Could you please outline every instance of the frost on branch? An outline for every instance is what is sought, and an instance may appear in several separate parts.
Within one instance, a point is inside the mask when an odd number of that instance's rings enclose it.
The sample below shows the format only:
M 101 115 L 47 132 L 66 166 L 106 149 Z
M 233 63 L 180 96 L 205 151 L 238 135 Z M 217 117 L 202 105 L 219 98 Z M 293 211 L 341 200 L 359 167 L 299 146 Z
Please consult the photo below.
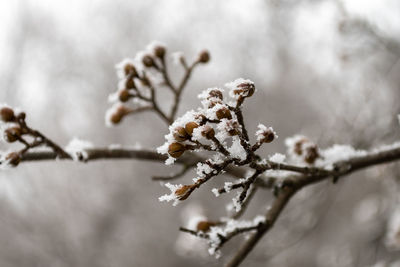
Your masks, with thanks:
M 88 154 L 86 150 L 93 147 L 93 145 L 91 142 L 78 139 L 79 138 L 73 138 L 66 147 L 65 149 L 71 156 L 75 161 L 84 161 L 88 159 Z
M 165 137 L 166 141 L 162 146 L 157 149 L 159 153 L 169 155 L 166 164 L 171 164 L 186 152 L 197 151 L 195 152 L 204 151 L 212 152 L 213 156 L 203 162 L 197 164 L 196 171 L 197 177 L 193 179 L 193 184 L 175 188 L 169 198 L 162 198 L 162 200 L 171 200 L 172 196 L 179 200 L 185 200 L 194 190 L 213 177 L 221 173 L 230 164 L 241 166 L 257 161 L 254 152 L 264 143 L 271 143 L 277 136 L 273 129 L 260 124 L 256 134 L 258 142 L 252 147 L 245 127 L 241 110 L 241 106 L 245 98 L 252 96 L 255 90 L 254 83 L 248 80 L 238 79 L 235 81 L 227 84 L 230 90 L 228 100 L 224 96 L 224 90 L 219 88 L 210 88 L 202 92 L 199 96 L 202 106 L 195 110 L 191 110 L 187 112 L 172 123 L 169 128 L 169 132 Z M 245 199 L 247 190 L 261 172 L 256 172 L 256 176 L 242 182 L 243 192 L 239 194 L 237 200 L 238 206 Z M 177 191 L 182 188 L 182 194 L 178 196 Z M 214 190 L 214 194 L 219 195 L 218 191 Z

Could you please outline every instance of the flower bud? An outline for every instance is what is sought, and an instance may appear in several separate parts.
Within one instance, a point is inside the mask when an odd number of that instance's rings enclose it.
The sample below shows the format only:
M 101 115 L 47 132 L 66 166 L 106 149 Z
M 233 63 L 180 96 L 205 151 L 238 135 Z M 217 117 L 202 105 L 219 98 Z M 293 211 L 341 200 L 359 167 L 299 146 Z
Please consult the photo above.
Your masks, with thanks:
M 182 186 L 175 191 L 174 193 L 177 197 L 180 200 L 184 200 L 188 198 L 189 194 L 187 194 L 189 190 L 194 186 L 191 185 L 184 185 Z
M 185 127 L 186 132 L 191 136 L 192 136 L 193 132 L 194 129 L 200 126 L 195 122 L 190 122 L 186 124 Z
M 155 66 L 155 64 L 153 58 L 149 55 L 145 55 L 144 57 L 143 55 L 142 62 L 144 66 L 149 68 Z
M 136 88 L 136 86 L 133 78 L 129 77 L 126 79 L 125 85 L 126 89 L 132 89 Z
M 133 64 L 129 63 L 127 63 L 124 67 L 124 72 L 126 76 L 130 75 L 134 77 L 137 76 L 137 72 L 136 69 Z
M 184 145 L 180 143 L 174 142 L 175 143 L 171 143 L 168 148 L 168 153 L 171 157 L 178 158 L 185 152 L 185 147 Z
M 197 223 L 196 229 L 197 231 L 208 232 L 210 229 L 210 227 L 218 225 L 214 222 L 206 221 L 201 221 Z
M 205 126 L 204 127 L 204 128 L 201 133 L 203 137 L 205 137 L 207 139 L 213 139 L 215 136 L 215 132 L 213 128 L 207 125 Z
M 303 144 L 307 142 L 308 140 L 304 138 L 303 138 L 299 140 L 295 143 L 294 147 L 294 151 L 297 155 L 301 156 L 303 152 Z
M 235 121 L 229 120 L 231 121 L 227 121 L 227 123 L 225 129 L 228 133 L 230 136 L 234 136 L 239 134 L 240 133 L 240 129 L 239 129 L 240 127 L 237 121 Z
M 13 142 L 17 141 L 18 139 L 22 134 L 22 129 L 18 126 L 10 128 L 9 128 L 4 131 L 4 137 L 5 141 L 12 143 Z
M 143 86 L 147 86 L 147 87 L 151 86 L 151 83 L 148 77 L 146 76 L 145 76 L 140 79 L 142 80 L 140 80 Z
M 264 143 L 271 143 L 275 138 L 275 134 L 272 130 L 268 128 L 264 133 L 263 131 L 263 135 L 264 137 L 261 141 Z
M 238 89 L 234 90 L 234 94 L 243 95 L 245 97 L 250 97 L 254 94 L 255 90 L 255 87 L 253 83 L 251 83 L 245 82 L 247 83 L 242 83 L 237 86 Z
M 217 98 L 221 100 L 223 100 L 223 95 L 221 91 L 216 89 L 212 90 L 209 93 L 209 97 L 207 99 L 213 98 Z
M 201 51 L 203 52 L 200 52 L 198 59 L 198 61 L 202 63 L 206 63 L 209 62 L 210 58 L 209 52 L 205 50 Z
M 313 145 L 306 148 L 306 153 L 304 159 L 307 163 L 312 164 L 316 161 L 315 160 L 319 157 L 318 149 L 316 145 Z
M 129 100 L 131 96 L 128 90 L 126 89 L 124 89 L 120 91 L 119 94 L 119 99 L 121 102 L 125 102 Z
M 111 115 L 110 120 L 113 124 L 116 124 L 120 123 L 120 122 L 125 115 L 129 114 L 132 110 L 124 106 L 119 106 L 113 114 Z
M 12 152 L 8 154 L 5 158 L 8 162 L 11 165 L 15 167 L 20 163 L 21 159 L 20 154 L 16 152 Z
M 0 117 L 3 122 L 10 122 L 14 120 L 15 119 L 14 112 L 11 108 L 7 107 L 2 107 L 0 111 Z
M 154 46 L 154 51 L 153 51 L 155 56 L 159 58 L 163 58 L 165 54 L 166 50 L 164 46 L 158 45 L 155 48 Z
M 187 140 L 191 137 L 190 136 L 186 131 L 185 128 L 181 127 L 177 127 L 174 131 L 173 135 L 176 141 L 180 141 L 182 142 Z
M 207 122 L 207 118 L 206 116 L 202 114 L 199 114 L 195 116 L 195 119 L 201 124 L 199 125 L 203 125 Z
M 219 120 L 224 119 L 228 119 L 228 120 L 232 119 L 232 117 L 231 112 L 226 108 L 224 107 L 216 111 L 216 115 Z

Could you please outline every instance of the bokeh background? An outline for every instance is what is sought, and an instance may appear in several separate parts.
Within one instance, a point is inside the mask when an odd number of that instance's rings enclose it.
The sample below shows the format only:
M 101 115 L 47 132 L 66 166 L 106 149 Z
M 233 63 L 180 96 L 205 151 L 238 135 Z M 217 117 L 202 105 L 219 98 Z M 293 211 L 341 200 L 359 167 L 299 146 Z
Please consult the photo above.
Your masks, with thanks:
M 205 48 L 211 52 L 212 61 L 196 70 L 184 94 L 184 100 L 178 113 L 198 106 L 197 94 L 205 88 L 219 86 L 240 77 L 253 80 L 258 90 L 256 96 L 247 102 L 244 112 L 249 131 L 254 132 L 259 122 L 273 126 L 280 138 L 262 150 L 264 156 L 285 151 L 284 138 L 298 133 L 306 135 L 323 147 L 338 143 L 350 144 L 358 148 L 366 149 L 399 140 L 400 132 L 397 116 L 400 110 L 400 2 L 396 0 L 299 0 L 196 1 L 190 0 L 104 1 L 0 0 L 0 101 L 26 110 L 29 124 L 64 146 L 74 137 L 89 140 L 98 147 L 116 144 L 154 148 L 162 144 L 167 128 L 155 114 L 147 113 L 128 118 L 119 127 L 105 128 L 104 113 L 110 105 L 106 97 L 118 88 L 114 65 L 126 57 L 133 57 L 154 39 L 167 43 L 169 52 L 182 51 L 189 59 Z M 158 197 L 167 191 L 150 177 L 170 173 L 177 169 L 156 163 L 120 160 L 87 163 L 61 162 L 24 163 L 14 169 L 0 172 L 0 266 L 219 266 L 232 254 L 242 241 L 241 236 L 235 239 L 223 249 L 223 256 L 219 261 L 208 255 L 202 244 L 182 237 L 178 230 L 194 213 L 202 213 L 212 220 L 224 216 L 229 197 L 215 199 L 210 189 L 230 178 L 219 177 L 199 190 L 188 200 L 176 207 L 158 201 Z M 272 231 L 260 243 L 244 263 L 249 266 L 399 266 L 400 226 L 399 189 L 399 164 L 391 164 L 355 174 L 334 185 L 327 181 L 304 190 L 294 198 Z M 259 191 L 245 218 L 264 213 L 273 194 L 268 191 Z M 182 72 L 175 65 L 173 78 L 178 80 Z M 189 173 L 179 182 L 190 181 L 194 173 Z M 2 143 L 1 149 L 10 148 Z M 161 107 L 169 106 L 166 100 Z

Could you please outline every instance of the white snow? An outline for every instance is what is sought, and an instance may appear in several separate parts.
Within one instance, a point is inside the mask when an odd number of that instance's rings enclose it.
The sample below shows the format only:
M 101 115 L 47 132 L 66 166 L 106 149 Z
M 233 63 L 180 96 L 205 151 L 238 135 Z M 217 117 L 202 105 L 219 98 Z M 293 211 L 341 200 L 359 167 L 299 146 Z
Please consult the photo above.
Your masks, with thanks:
M 286 156 L 280 153 L 276 153 L 268 158 L 270 159 L 269 160 L 276 163 L 284 163 L 284 162 L 286 158 Z
M 175 193 L 176 190 L 182 187 L 182 184 L 179 184 L 175 185 L 170 183 L 166 183 L 165 185 L 171 192 L 170 194 L 166 194 L 158 198 L 160 202 L 166 201 L 167 202 L 173 201 L 173 206 L 175 206 L 179 203 L 179 199 L 177 197 Z
M 240 141 L 239 137 L 235 136 L 233 136 L 232 139 L 232 145 L 227 150 L 230 152 L 231 156 L 231 157 L 236 158 L 242 160 L 242 161 L 246 159 L 247 155 L 247 153 L 240 143 Z
M 87 160 L 88 158 L 88 154 L 86 150 L 87 149 L 93 148 L 93 144 L 89 141 L 81 140 L 75 137 L 68 144 L 65 149 L 70 155 L 73 159 L 75 161 Z

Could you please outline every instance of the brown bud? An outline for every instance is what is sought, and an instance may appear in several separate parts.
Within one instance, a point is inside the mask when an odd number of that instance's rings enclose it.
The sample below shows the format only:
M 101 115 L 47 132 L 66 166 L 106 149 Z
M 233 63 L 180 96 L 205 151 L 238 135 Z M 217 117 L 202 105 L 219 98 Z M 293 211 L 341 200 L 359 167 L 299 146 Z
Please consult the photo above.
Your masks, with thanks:
M 22 129 L 18 126 L 10 128 L 9 128 L 4 131 L 4 136 L 6 141 L 11 143 L 17 141 L 18 139 L 22 134 Z
M 218 223 L 207 221 L 202 221 L 198 222 L 198 223 L 196 227 L 196 230 L 199 231 L 208 232 L 212 226 L 216 226 L 217 224 Z
M 145 86 L 149 87 L 151 84 L 151 83 L 147 76 L 145 76 L 141 78 L 141 82 L 143 86 Z
M 200 126 L 195 122 L 190 122 L 186 124 L 185 127 L 186 132 L 191 136 L 193 135 L 193 130 L 198 127 Z
M 203 136 L 208 139 L 213 139 L 215 136 L 215 132 L 213 128 L 207 125 L 206 125 L 201 133 L 202 135 Z
M 244 96 L 245 97 L 250 97 L 254 94 L 255 90 L 255 87 L 253 83 L 249 83 L 245 82 L 246 83 L 242 83 L 237 86 L 238 89 L 234 90 L 234 94 L 239 94 Z
M 137 76 L 137 72 L 136 69 L 133 64 L 129 63 L 124 66 L 124 72 L 126 76 L 130 75 L 134 77 Z
M 7 107 L 3 107 L 2 109 L 1 107 L 0 114 L 1 120 L 5 122 L 10 122 L 14 120 L 15 119 L 14 112 L 11 108 Z
M 312 146 L 307 147 L 306 152 L 304 159 L 307 163 L 312 164 L 316 161 L 315 160 L 319 157 L 318 149 L 316 145 L 312 145 Z
M 164 46 L 159 45 L 155 47 L 154 48 L 154 55 L 159 58 L 163 58 L 165 54 L 166 50 Z
M 219 120 L 224 119 L 230 119 L 228 120 L 232 119 L 232 117 L 231 112 L 226 108 L 224 107 L 222 108 L 217 111 L 216 110 L 216 115 Z
M 177 197 L 180 200 L 184 200 L 188 198 L 189 194 L 187 194 L 189 191 L 194 186 L 190 185 L 184 185 L 182 186 L 175 191 L 174 193 Z
M 240 133 L 239 126 L 238 122 L 236 121 L 228 121 L 225 129 L 228 133 L 230 136 L 234 136 L 239 134 Z
M 187 140 L 191 137 L 190 136 L 186 131 L 185 128 L 181 127 L 177 127 L 174 131 L 173 135 L 176 141 L 182 141 L 182 142 Z
M 17 118 L 21 120 L 25 120 L 26 116 L 26 113 L 24 112 L 22 112 L 18 114 L 17 117 Z
M 271 129 L 267 129 L 263 134 L 264 138 L 262 140 L 263 143 L 268 143 L 272 142 L 275 138 L 275 134 L 274 133 Z
M 168 148 L 168 153 L 171 157 L 178 158 L 185 152 L 185 147 L 184 145 L 180 143 L 174 142 L 175 143 L 171 143 Z
M 121 102 L 125 102 L 129 100 L 131 96 L 128 90 L 126 89 L 124 89 L 120 91 L 119 94 L 119 99 Z
M 111 115 L 110 120 L 113 124 L 117 124 L 121 121 L 123 117 L 133 111 L 130 109 L 124 106 L 119 106 L 115 112 Z
M 136 86 L 133 78 L 129 77 L 126 79 L 125 85 L 126 89 L 132 89 L 136 88 Z
M 200 61 L 198 62 L 205 63 L 209 62 L 210 58 L 209 52 L 206 50 L 204 50 L 200 52 L 198 60 Z
M 153 58 L 149 55 L 145 55 L 144 57 L 143 55 L 142 62 L 145 67 L 150 67 L 148 68 L 155 66 L 155 64 Z
M 121 121 L 123 116 L 118 113 L 115 113 L 111 115 L 110 120 L 113 124 L 117 124 Z
M 303 138 L 301 139 L 295 143 L 294 147 L 294 151 L 296 154 L 300 156 L 301 154 L 302 156 L 303 149 L 303 147 L 302 149 L 304 143 L 307 142 L 307 139 Z
M 20 154 L 16 152 L 12 152 L 8 154 L 5 158 L 8 162 L 10 164 L 15 167 L 16 166 L 20 163 L 21 159 Z
M 207 121 L 207 120 L 206 116 L 202 114 L 199 114 L 195 116 L 195 119 L 201 124 L 199 125 L 204 125 Z
M 221 91 L 216 89 L 212 90 L 209 92 L 209 96 L 208 99 L 213 98 L 217 98 L 221 100 L 223 100 L 223 95 Z

